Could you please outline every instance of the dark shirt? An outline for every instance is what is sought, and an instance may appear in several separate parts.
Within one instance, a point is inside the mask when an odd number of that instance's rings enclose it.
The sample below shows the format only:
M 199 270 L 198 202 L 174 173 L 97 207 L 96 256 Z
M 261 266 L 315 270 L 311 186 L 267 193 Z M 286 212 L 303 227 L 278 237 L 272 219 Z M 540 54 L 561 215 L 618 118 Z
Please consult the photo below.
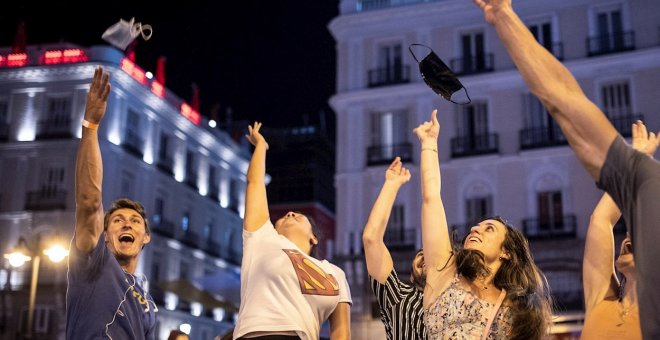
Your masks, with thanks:
M 660 282 L 660 208 L 660 163 L 647 155 L 637 151 L 628 146 L 621 137 L 617 137 L 611 145 L 601 172 L 598 186 L 608 192 L 620 209 L 632 238 L 637 279 L 640 322 L 644 339 L 660 339 L 660 290 L 658 286 Z
M 385 326 L 386 334 L 388 340 L 418 340 L 427 339 L 426 334 L 426 330 L 423 321 L 423 292 L 413 285 L 400 281 L 396 272 L 393 268 L 384 285 L 380 283 L 370 276 L 371 286 L 373 291 L 377 298 L 380 308 L 381 319 Z
M 150 295 L 143 290 L 141 281 L 133 275 L 125 272 L 107 247 L 103 235 L 95 247 L 87 256 L 76 249 L 74 236 L 70 249 L 67 294 L 67 300 L 66 339 L 75 340 L 100 339 L 130 339 L 134 340 L 155 339 L 156 307 Z

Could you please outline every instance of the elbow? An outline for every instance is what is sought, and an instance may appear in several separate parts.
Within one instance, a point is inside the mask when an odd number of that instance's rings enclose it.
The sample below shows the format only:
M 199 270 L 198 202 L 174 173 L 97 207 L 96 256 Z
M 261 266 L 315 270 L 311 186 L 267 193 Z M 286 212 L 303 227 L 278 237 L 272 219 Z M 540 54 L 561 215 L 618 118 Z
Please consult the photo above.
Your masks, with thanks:
M 96 194 L 86 193 L 79 193 L 76 198 L 76 205 L 78 209 L 93 211 L 97 211 L 102 204 L 101 193 Z
M 365 248 L 374 244 L 378 242 L 379 241 L 379 237 L 372 232 L 370 232 L 364 231 L 362 235 L 362 241 Z

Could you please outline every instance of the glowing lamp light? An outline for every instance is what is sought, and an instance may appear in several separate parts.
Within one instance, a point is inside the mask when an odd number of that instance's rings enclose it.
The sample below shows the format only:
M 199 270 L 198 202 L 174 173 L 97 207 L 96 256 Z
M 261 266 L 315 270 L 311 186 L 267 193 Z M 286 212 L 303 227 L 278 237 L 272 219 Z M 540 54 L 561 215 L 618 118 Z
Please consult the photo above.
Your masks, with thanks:
M 151 79 L 153 79 L 153 73 L 149 71 L 148 70 L 145 74 L 146 78 Z
M 128 58 L 122 58 L 120 64 L 120 68 L 134 79 L 143 85 L 147 85 L 147 78 L 145 72 Z
M 31 257 L 24 254 L 25 253 L 17 252 L 13 252 L 9 254 L 5 254 L 4 256 L 8 261 L 11 266 L 15 268 L 21 267 L 24 263 L 31 260 Z
M 192 122 L 196 125 L 200 125 L 201 117 L 199 113 L 193 109 L 192 108 L 191 106 L 186 103 L 182 103 L 180 111 L 182 115 Z
M 191 329 L 191 325 L 187 323 L 184 323 L 179 326 L 179 330 L 187 334 L 190 334 Z
M 49 257 L 52 262 L 58 263 L 62 261 L 65 257 L 69 255 L 69 251 L 62 246 L 60 245 L 55 245 L 43 251 L 43 253 Z
M 218 125 L 217 124 L 215 120 L 211 119 L 208 123 L 209 127 L 214 128 Z
M 27 54 L 25 53 L 12 53 L 14 54 L 9 54 L 7 57 L 7 61 L 6 65 L 9 67 L 22 67 L 26 65 L 27 65 Z
M 85 52 L 81 49 L 67 49 L 63 50 L 50 50 L 45 52 L 40 58 L 40 63 L 48 65 L 58 64 L 71 63 L 87 62 L 89 59 Z
M 165 94 L 165 90 L 163 85 L 156 81 L 152 81 L 151 86 L 151 92 L 162 98 L 163 98 Z

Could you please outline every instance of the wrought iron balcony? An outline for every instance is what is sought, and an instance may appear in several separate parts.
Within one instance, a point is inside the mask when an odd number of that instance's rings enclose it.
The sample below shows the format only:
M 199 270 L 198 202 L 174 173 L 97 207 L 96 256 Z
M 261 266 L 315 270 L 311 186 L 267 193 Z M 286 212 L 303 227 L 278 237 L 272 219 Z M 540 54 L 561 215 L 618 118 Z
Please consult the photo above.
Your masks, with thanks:
M 40 211 L 45 210 L 66 210 L 66 201 L 67 191 L 58 189 L 43 189 L 41 190 L 28 192 L 25 207 L 26 210 L 36 210 Z
M 608 113 L 608 117 L 618 132 L 624 137 L 632 137 L 632 124 L 638 120 L 643 120 L 644 118 L 643 114 L 637 113 L 638 114 L 631 113 L 627 114 L 614 116 L 610 116 Z
M 487 134 L 465 137 L 455 137 L 451 139 L 451 156 L 455 158 L 482 155 L 486 154 L 499 153 L 499 141 L 498 134 L 494 133 Z
M 157 168 L 159 169 L 166 174 L 172 176 L 173 174 L 173 159 L 165 155 L 161 155 L 158 160 L 157 164 Z
M 466 75 L 482 73 L 487 72 L 492 72 L 494 69 L 494 57 L 492 53 L 486 53 L 479 55 L 469 55 L 458 58 L 451 59 L 451 68 L 453 72 L 457 75 Z
M 49 139 L 68 138 L 72 138 L 73 136 L 71 129 L 71 117 L 57 117 L 49 119 L 38 121 L 37 128 L 36 139 Z
M 368 85 L 370 88 L 377 87 L 406 83 L 410 83 L 410 67 L 406 65 L 402 65 L 398 67 L 379 68 L 370 70 L 368 74 Z
M 175 234 L 174 232 L 175 230 L 175 226 L 173 222 L 168 220 L 163 219 L 154 217 L 153 219 L 154 221 L 153 230 L 154 232 L 166 237 L 173 238 Z
M 565 137 L 559 127 L 552 124 L 550 127 L 532 127 L 523 129 L 519 132 L 520 144 L 521 150 L 540 148 L 556 146 L 567 145 L 568 143 Z
M 587 43 L 588 57 L 627 51 L 631 51 L 635 49 L 635 31 L 624 31 L 622 32 L 618 32 L 611 34 L 606 34 L 587 38 Z
M 416 229 L 408 228 L 397 228 L 386 230 L 384 237 L 384 242 L 390 249 L 397 250 L 404 250 L 406 249 L 411 250 L 415 248 L 417 231 Z
M 396 156 L 400 157 L 402 162 L 408 162 L 412 161 L 412 147 L 411 143 L 401 143 L 401 144 L 369 146 L 367 150 L 367 166 L 390 164 Z
M 576 238 L 576 216 L 571 214 L 570 215 L 556 216 L 549 218 L 529 218 L 523 220 L 523 231 L 529 240 L 534 239 L 538 240 L 549 239 L 572 238 Z
M 133 155 L 141 159 L 143 158 L 143 153 L 144 139 L 140 137 L 137 133 L 133 131 L 127 130 L 122 141 L 121 145 L 124 150 Z

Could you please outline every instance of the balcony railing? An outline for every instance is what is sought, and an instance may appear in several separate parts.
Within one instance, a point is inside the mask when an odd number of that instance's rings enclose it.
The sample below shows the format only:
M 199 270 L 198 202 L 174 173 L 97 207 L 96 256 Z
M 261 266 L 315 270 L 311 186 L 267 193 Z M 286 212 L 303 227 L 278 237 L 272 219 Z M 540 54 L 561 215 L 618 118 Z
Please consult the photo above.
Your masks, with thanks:
M 487 154 L 498 153 L 499 143 L 498 134 L 494 133 L 465 137 L 455 137 L 451 139 L 451 154 L 453 158 L 473 156 Z
M 367 150 L 367 165 L 369 166 L 387 164 L 391 163 L 396 156 L 400 157 L 402 162 L 408 162 L 412 161 L 412 147 L 411 143 L 400 143 L 402 144 L 369 146 Z
M 441 1 L 446 1 L 444 0 L 359 0 L 356 4 L 356 11 L 360 12 L 384 9 L 389 8 L 409 5 L 413 5 L 421 3 Z
M 4 123 L 0 123 L 0 141 L 7 141 L 9 138 L 9 125 L 10 124 L 2 122 Z
M 572 238 L 576 238 L 576 215 L 562 215 L 551 218 L 546 218 L 542 219 L 536 218 L 523 219 L 523 231 L 528 239 L 549 239 Z
M 401 250 L 408 249 L 414 249 L 416 242 L 417 229 L 407 228 L 397 228 L 386 230 L 384 237 L 384 243 L 391 249 Z
M 465 75 L 481 73 L 488 72 L 492 72 L 494 69 L 494 57 L 492 53 L 486 53 L 479 55 L 474 55 L 464 56 L 459 58 L 455 58 L 451 60 L 451 68 L 454 73 L 458 75 Z
M 71 119 L 68 117 L 58 117 L 56 118 L 38 121 L 37 128 L 36 139 L 48 139 L 69 138 L 73 137 L 71 129 Z
M 215 202 L 219 202 L 219 191 L 217 187 L 213 186 L 212 186 L 208 192 L 206 196 L 209 199 Z
M 368 86 L 372 88 L 372 87 L 376 87 L 392 85 L 406 83 L 410 83 L 410 67 L 401 65 L 402 66 L 397 67 L 379 68 L 370 70 L 368 74 Z
M 559 127 L 554 125 L 549 127 L 532 127 L 523 129 L 519 132 L 520 144 L 520 148 L 524 150 L 529 149 L 566 145 L 568 143 L 565 137 Z
M 587 38 L 587 42 L 588 56 L 594 56 L 633 50 L 635 49 L 635 31 L 626 31 L 624 32 L 619 32 L 611 34 L 606 34 Z
M 168 220 L 162 219 L 158 219 L 154 218 L 154 223 L 153 230 L 154 232 L 166 237 L 173 238 L 174 236 L 175 226 L 173 222 Z
M 195 249 L 199 248 L 200 244 L 200 236 L 198 233 L 191 231 L 187 231 L 183 236 L 181 239 L 181 242 L 190 247 Z
M 44 190 L 32 191 L 28 192 L 25 205 L 25 210 L 54 210 L 58 209 L 65 210 L 66 208 L 66 201 L 67 191 L 63 190 L 55 189 L 48 190 Z
M 143 157 L 143 153 L 144 139 L 139 136 L 135 131 L 127 130 L 124 136 L 122 143 L 122 147 L 129 153 L 141 159 Z
M 632 137 L 632 124 L 638 120 L 644 120 L 643 114 L 637 113 L 638 114 L 631 113 L 629 114 L 619 115 L 615 116 L 611 116 L 608 114 L 610 120 L 618 132 L 624 137 Z
M 157 164 L 157 168 L 161 170 L 163 172 L 168 175 L 173 175 L 173 162 L 172 158 L 165 156 L 161 155 L 158 160 Z

